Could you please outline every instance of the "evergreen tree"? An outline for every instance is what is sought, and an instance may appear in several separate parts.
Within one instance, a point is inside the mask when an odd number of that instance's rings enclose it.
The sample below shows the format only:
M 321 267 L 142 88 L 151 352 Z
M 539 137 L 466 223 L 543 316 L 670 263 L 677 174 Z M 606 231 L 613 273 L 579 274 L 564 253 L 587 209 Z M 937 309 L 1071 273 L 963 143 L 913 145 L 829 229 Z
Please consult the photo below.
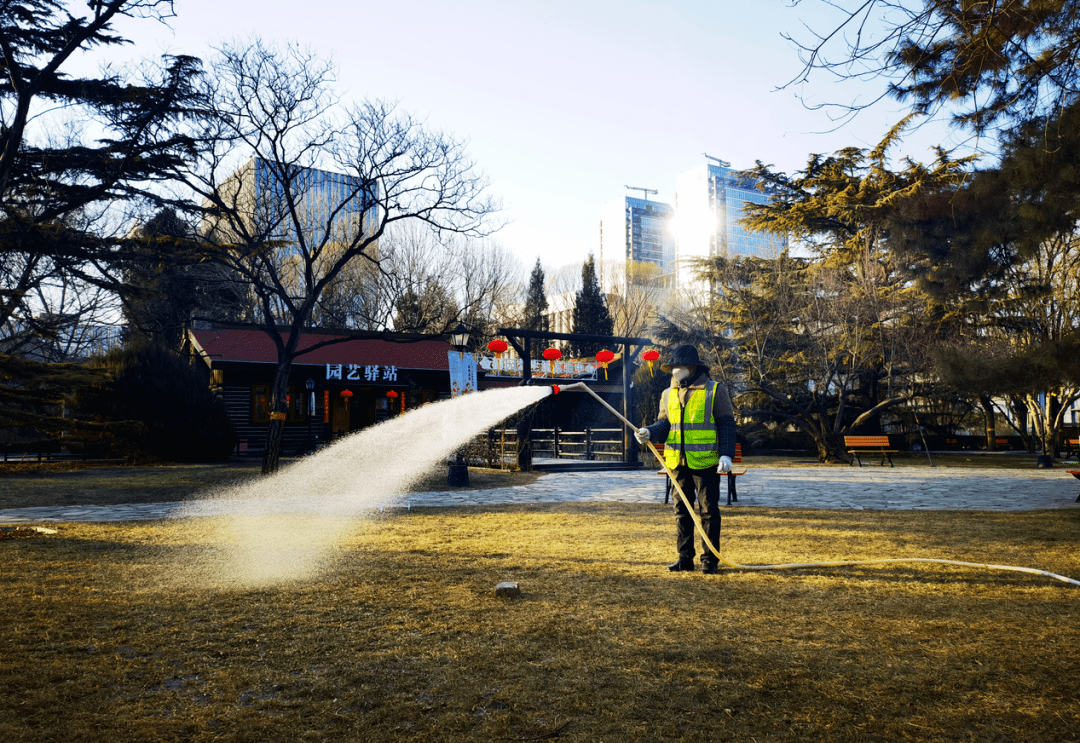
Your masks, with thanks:
M 148 458 L 175 461 L 213 461 L 227 458 L 235 443 L 235 436 L 223 402 L 210 390 L 206 366 L 189 364 L 188 359 L 157 344 L 141 343 L 115 349 L 92 362 L 93 367 L 106 371 L 107 382 L 99 387 L 81 392 L 76 403 L 80 415 L 93 420 L 114 423 L 100 434 L 82 433 L 79 442 L 89 450 L 104 454 L 120 454 L 137 460 Z
M 827 28 L 810 28 L 810 43 L 801 44 L 805 68 L 793 81 L 805 82 L 813 70 L 826 70 L 830 77 L 868 79 L 877 74 L 888 80 L 888 93 L 920 114 L 933 114 L 945 109 L 957 123 L 980 133 L 1007 132 L 1011 125 L 1062 109 L 1076 100 L 1080 84 L 1080 67 L 1075 62 L 1080 49 L 1080 6 L 1073 0 L 1005 0 L 1001 2 L 971 2 L 967 0 L 866 0 L 846 7 L 828 0 Z M 842 107 L 854 112 L 872 103 L 854 103 Z
M 577 292 L 573 315 L 574 333 L 593 335 L 613 335 L 613 321 L 597 278 L 594 258 L 591 254 L 583 264 L 582 271 L 582 288 Z M 571 352 L 575 357 L 593 356 L 604 347 L 604 343 L 590 342 L 574 343 Z
M 124 272 L 125 281 L 133 292 L 125 299 L 126 341 L 137 335 L 158 344 L 175 349 L 180 349 L 185 326 L 197 304 L 197 285 L 194 274 L 197 267 L 174 264 L 171 260 L 162 260 L 159 254 L 172 252 L 169 245 L 181 245 L 192 237 L 193 230 L 171 207 L 159 211 L 138 230 L 138 235 L 146 244 L 128 264 Z
M 545 276 L 539 256 L 531 273 L 523 310 L 522 327 L 530 330 L 547 331 L 549 326 L 547 314 L 548 304 L 545 288 Z
M 0 420 L 46 432 L 77 430 L 82 424 L 62 405 L 66 395 L 81 384 L 93 384 L 100 376 L 70 365 L 56 371 L 34 360 L 33 348 L 73 335 L 96 307 L 90 302 L 75 308 L 69 297 L 95 289 L 124 294 L 127 290 L 120 267 L 131 254 L 132 240 L 99 233 L 94 215 L 107 211 L 115 217 L 123 207 L 141 207 L 155 195 L 146 185 L 168 178 L 195 151 L 194 139 L 176 133 L 176 124 L 196 107 L 198 99 L 191 82 L 199 72 L 199 60 L 189 57 L 167 57 L 160 71 L 136 78 L 113 74 L 73 78 L 62 71 L 70 59 L 91 49 L 127 43 L 112 26 L 124 18 L 162 18 L 172 13 L 171 2 L 148 0 L 104 0 L 88 3 L 51 0 L 26 0 L 0 3 L 0 211 Z M 93 121 L 94 127 L 69 126 L 74 121 Z

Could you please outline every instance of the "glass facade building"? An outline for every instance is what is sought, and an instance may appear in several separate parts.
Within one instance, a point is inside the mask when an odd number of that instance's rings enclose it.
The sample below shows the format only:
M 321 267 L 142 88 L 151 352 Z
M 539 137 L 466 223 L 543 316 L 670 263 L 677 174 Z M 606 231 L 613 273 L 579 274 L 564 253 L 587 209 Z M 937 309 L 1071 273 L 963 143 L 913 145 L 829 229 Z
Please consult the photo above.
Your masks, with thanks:
M 375 215 L 376 185 L 370 183 L 366 189 L 361 179 L 323 170 L 293 166 L 286 172 L 259 158 L 252 158 L 227 179 L 217 190 L 218 197 L 243 219 L 246 230 L 264 240 L 278 240 L 316 246 L 339 241 L 346 242 Z M 223 220 L 211 226 L 219 231 L 236 232 L 235 225 L 226 225 Z
M 786 246 L 786 239 L 775 235 L 750 233 L 739 223 L 747 203 L 763 204 L 769 201 L 769 193 L 760 191 L 756 179 L 742 177 L 739 171 L 726 165 L 709 163 L 683 173 L 676 180 L 676 199 L 678 250 L 679 262 L 683 263 L 690 259 L 720 256 L 734 257 L 741 256 L 774 257 Z
M 630 261 L 654 264 L 659 267 L 661 280 L 674 274 L 676 258 L 676 245 L 672 228 L 675 211 L 669 204 L 626 196 L 609 203 L 602 208 L 600 231 L 600 261 L 624 263 Z

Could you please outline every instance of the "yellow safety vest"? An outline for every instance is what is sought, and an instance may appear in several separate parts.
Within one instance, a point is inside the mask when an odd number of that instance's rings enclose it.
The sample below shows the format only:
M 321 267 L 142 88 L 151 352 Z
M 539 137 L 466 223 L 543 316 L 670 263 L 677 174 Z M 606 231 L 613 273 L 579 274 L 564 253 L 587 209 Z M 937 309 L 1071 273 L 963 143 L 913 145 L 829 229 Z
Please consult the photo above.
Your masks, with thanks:
M 678 467 L 684 454 L 688 466 L 693 469 L 705 469 L 719 464 L 718 431 L 713 414 L 713 405 L 716 382 L 706 381 L 705 389 L 692 390 L 684 407 L 680 402 L 677 388 L 671 388 L 668 395 L 668 417 L 671 427 L 666 441 L 664 455 L 668 468 Z

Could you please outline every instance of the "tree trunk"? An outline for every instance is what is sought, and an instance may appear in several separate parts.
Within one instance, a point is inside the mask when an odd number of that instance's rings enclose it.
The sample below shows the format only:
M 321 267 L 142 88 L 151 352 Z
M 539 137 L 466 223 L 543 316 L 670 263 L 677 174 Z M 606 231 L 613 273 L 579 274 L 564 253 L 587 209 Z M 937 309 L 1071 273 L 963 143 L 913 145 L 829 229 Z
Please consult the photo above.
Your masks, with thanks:
M 1026 402 L 1023 398 L 1015 396 L 1010 396 L 1010 403 L 1017 420 L 1017 427 L 1022 433 L 1022 437 L 1027 451 L 1030 455 L 1035 453 L 1035 442 L 1034 437 L 1029 434 L 1028 428 L 1028 410 Z
M 277 471 L 282 450 L 282 444 L 284 423 L 287 413 L 288 382 L 291 370 L 291 362 L 278 363 L 271 388 L 270 417 L 262 466 L 262 474 L 271 474 Z
M 984 395 L 979 397 L 979 400 L 984 412 L 985 419 L 986 439 L 986 447 L 987 451 L 996 451 L 996 419 L 995 412 L 992 401 L 989 396 Z
M 262 466 L 262 474 L 271 474 L 277 471 L 281 453 L 283 421 L 279 419 L 272 417 L 267 430 L 267 437 Z M 276 411 L 272 411 L 271 415 L 274 416 Z M 284 415 L 283 411 L 278 415 Z
M 523 415 L 516 427 L 518 446 L 518 455 L 517 462 L 518 466 L 521 471 L 532 471 L 531 425 L 532 421 L 531 415 Z
M 849 464 L 854 460 L 847 452 L 843 445 L 843 437 L 824 434 L 811 433 L 817 446 L 819 462 L 828 464 L 837 463 Z

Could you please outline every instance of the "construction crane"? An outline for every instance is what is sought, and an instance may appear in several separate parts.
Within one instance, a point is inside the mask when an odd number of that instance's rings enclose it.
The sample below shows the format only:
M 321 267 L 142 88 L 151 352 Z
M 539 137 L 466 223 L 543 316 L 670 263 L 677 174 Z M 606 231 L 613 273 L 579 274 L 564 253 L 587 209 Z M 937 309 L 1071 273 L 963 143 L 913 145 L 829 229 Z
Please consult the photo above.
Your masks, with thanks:
M 724 160 L 713 156 L 711 156 L 706 153 L 702 153 L 704 157 L 708 159 L 713 160 L 723 167 L 730 168 L 731 166 L 730 162 Z
M 658 190 L 645 188 L 641 187 L 633 187 L 628 185 L 624 187 L 630 190 L 639 190 L 643 192 L 643 200 L 648 201 L 648 194 L 658 194 Z

